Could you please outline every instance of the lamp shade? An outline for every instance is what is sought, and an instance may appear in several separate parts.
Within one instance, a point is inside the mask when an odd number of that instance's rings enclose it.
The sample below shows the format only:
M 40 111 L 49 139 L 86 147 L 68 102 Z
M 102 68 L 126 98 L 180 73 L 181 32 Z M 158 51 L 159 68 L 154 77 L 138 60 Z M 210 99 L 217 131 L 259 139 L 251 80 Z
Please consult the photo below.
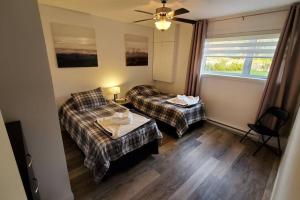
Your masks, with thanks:
M 157 29 L 163 31 L 169 29 L 171 25 L 171 22 L 164 19 L 162 20 L 157 21 L 156 20 L 155 25 Z
M 108 90 L 113 94 L 120 94 L 120 87 L 112 87 Z

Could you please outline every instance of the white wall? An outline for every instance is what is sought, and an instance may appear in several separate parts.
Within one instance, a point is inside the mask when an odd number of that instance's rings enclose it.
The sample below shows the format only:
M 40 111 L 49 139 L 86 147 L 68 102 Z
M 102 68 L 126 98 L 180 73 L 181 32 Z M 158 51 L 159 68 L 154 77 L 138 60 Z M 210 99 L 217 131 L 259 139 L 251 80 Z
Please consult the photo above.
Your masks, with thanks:
M 201 82 L 201 96 L 204 100 L 206 106 L 208 118 L 224 124 L 229 125 L 242 130 L 248 130 L 247 123 L 254 122 L 257 114 L 257 111 L 265 85 L 265 80 L 246 79 L 230 77 L 212 76 L 204 76 Z M 222 21 L 221 19 L 213 19 L 208 22 L 208 37 L 212 38 L 217 37 L 222 37 L 238 35 L 269 33 L 280 33 L 281 30 L 287 15 L 287 11 L 266 14 L 250 16 L 243 19 L 241 18 L 236 18 Z
M 244 79 L 231 77 L 213 76 L 202 76 L 201 85 L 201 97 L 204 101 L 208 118 L 224 124 L 232 126 L 243 130 L 247 130 L 247 123 L 252 122 L 255 120 L 258 107 L 266 81 L 262 80 Z M 228 17 L 209 20 L 208 27 L 208 37 L 223 37 L 237 35 L 241 35 L 279 32 L 283 25 L 288 12 L 286 11 L 268 14 L 258 15 L 244 18 L 244 20 L 241 18 L 226 20 L 222 20 Z M 189 45 L 192 35 L 192 28 L 188 27 L 180 30 L 180 36 L 179 34 L 181 47 L 178 48 L 178 62 L 182 62 L 176 70 L 177 75 L 174 83 L 168 84 L 157 82 L 154 84 L 162 90 L 178 93 L 183 93 L 186 81 L 186 74 L 189 56 Z
M 281 29 L 288 13 L 287 8 L 279 10 L 280 12 L 276 12 L 259 15 L 254 15 L 257 13 L 249 13 L 250 16 L 242 18 L 235 18 L 235 16 L 231 19 L 231 17 L 227 17 L 214 19 L 209 20 L 207 33 L 207 37 L 212 38 L 216 37 L 220 37 L 236 35 L 244 35 L 264 33 L 270 33 L 279 32 Z M 280 10 L 285 10 L 281 11 Z
M 5 121 L 9 121 L 20 120 L 23 128 L 25 142 L 29 152 L 32 156 L 33 160 L 33 170 L 39 182 L 40 195 L 42 200 L 56 200 L 73 199 L 73 195 L 71 191 L 64 152 L 58 119 L 57 111 L 54 98 L 53 89 L 41 24 L 36 1 L 32 0 L 23 1 L 15 0 L 8 0 L 0 2 L 0 22 L 1 26 L 0 49 L 0 107 Z M 1 162 L 1 165 L 6 164 Z
M 5 126 L 3 120 L 1 112 L 0 113 L 0 164 L 1 162 L 0 169 L 0 199 L 11 199 L 26 200 L 26 196 L 17 165 L 12 149 Z
M 53 82 L 55 97 L 58 105 L 65 101 L 73 91 L 74 92 L 92 89 L 100 86 L 104 87 L 121 86 L 121 97 L 129 89 L 133 86 L 140 84 L 152 84 L 152 66 L 153 44 L 153 29 L 148 27 L 119 22 L 94 16 L 52 7 L 44 5 L 39 5 L 45 39 Z M 51 22 L 55 22 L 94 28 L 96 32 L 96 40 L 98 52 L 98 56 L 99 68 L 58 68 L 57 66 L 50 24 Z M 125 57 L 124 34 L 126 33 L 147 36 L 149 40 L 148 49 L 149 47 L 149 66 L 139 67 L 125 67 Z
M 207 111 L 207 117 L 212 120 L 243 130 L 247 130 L 247 123 L 255 121 L 256 113 L 265 84 L 265 80 L 245 79 L 243 78 L 215 76 L 206 75 L 202 76 L 201 85 L 201 96 L 205 104 L 205 107 Z
M 299 154 L 300 150 L 300 144 L 299 146 L 300 140 L 300 108 L 299 110 L 289 138 L 286 150 L 280 164 L 278 172 L 272 193 L 271 200 L 298 200 L 300 197 L 300 171 L 299 173 L 300 165 L 300 158 Z

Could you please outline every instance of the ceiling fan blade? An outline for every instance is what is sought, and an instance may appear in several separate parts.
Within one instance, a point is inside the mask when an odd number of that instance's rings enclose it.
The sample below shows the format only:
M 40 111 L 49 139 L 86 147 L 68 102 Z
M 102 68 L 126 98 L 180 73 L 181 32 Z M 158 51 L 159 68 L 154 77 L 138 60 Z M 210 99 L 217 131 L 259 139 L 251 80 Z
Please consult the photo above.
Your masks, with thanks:
M 187 19 L 175 17 L 171 20 L 182 22 L 185 23 L 194 24 L 197 22 L 194 20 Z
M 134 11 L 142 13 L 147 14 L 153 15 L 153 13 L 148 12 L 140 10 L 134 10 Z
M 143 22 L 144 21 L 153 20 L 153 18 L 149 18 L 149 19 L 138 20 L 133 22 L 134 23 Z
M 174 11 L 174 16 L 181 15 L 182 14 L 189 13 L 189 10 L 188 10 L 184 8 L 181 8 Z

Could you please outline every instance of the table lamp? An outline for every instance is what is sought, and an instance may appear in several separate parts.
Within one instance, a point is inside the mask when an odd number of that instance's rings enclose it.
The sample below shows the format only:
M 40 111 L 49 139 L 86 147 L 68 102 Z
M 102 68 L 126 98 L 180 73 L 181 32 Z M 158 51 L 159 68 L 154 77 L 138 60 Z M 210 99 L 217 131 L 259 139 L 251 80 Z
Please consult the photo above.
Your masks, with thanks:
M 110 91 L 114 96 L 114 100 L 115 102 L 118 97 L 118 94 L 120 94 L 120 87 L 112 87 L 111 86 Z

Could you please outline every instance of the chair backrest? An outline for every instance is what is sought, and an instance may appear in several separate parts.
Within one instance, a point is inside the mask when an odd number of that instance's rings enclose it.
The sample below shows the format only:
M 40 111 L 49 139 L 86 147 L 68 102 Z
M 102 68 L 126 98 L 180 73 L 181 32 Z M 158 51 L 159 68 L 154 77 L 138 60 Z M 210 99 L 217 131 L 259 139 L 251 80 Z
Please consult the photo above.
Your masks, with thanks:
M 273 107 L 268 108 L 262 116 L 258 119 L 257 123 L 263 124 L 263 120 L 269 116 L 275 117 L 277 120 L 275 128 L 276 129 L 278 130 L 280 128 L 288 121 L 289 117 L 289 113 L 283 109 L 276 107 L 273 106 Z

